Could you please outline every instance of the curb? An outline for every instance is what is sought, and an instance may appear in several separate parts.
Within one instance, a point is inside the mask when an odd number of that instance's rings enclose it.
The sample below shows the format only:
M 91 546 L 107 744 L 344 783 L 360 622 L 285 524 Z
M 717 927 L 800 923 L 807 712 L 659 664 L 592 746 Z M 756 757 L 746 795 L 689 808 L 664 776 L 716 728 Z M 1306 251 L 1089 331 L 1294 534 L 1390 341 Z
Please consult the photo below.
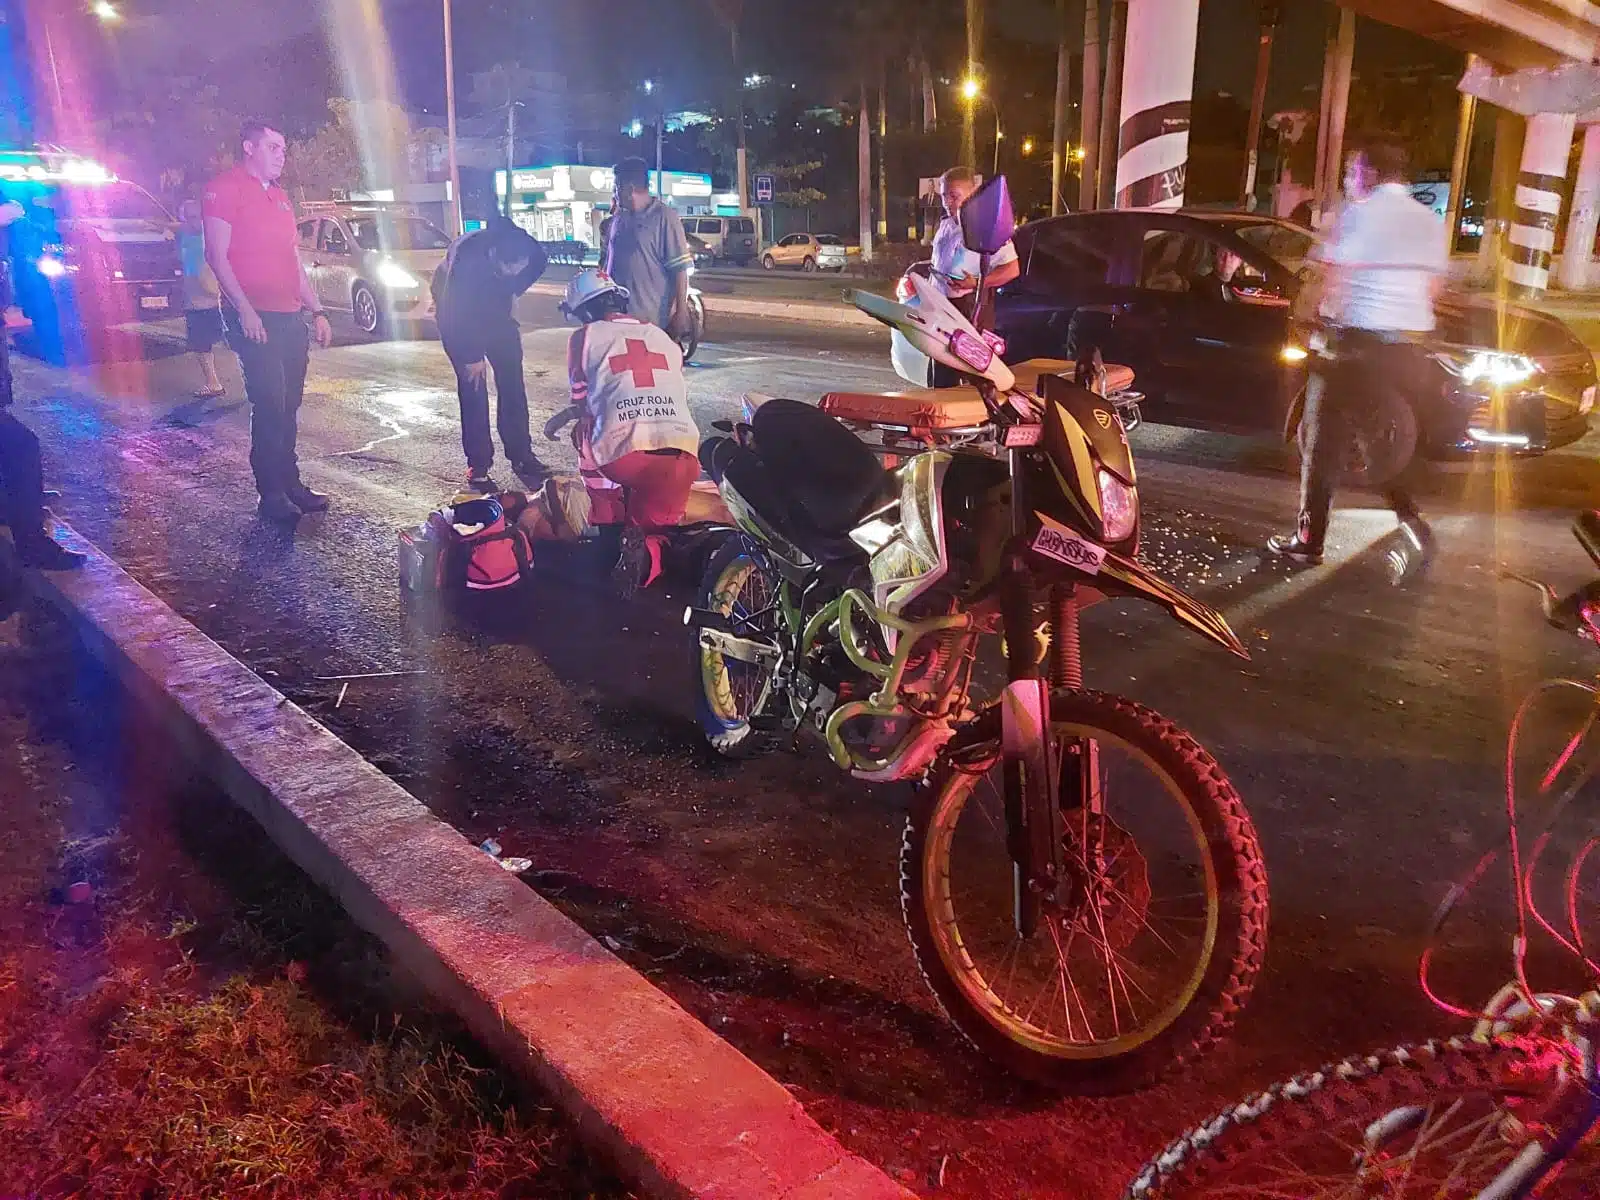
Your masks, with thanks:
M 301 868 L 336 897 L 358 923 L 375 935 L 512 1070 L 547 1089 L 587 1136 L 654 1197 L 719 1200 L 915 1200 L 910 1193 L 827 1134 L 778 1083 L 394 783 L 65 525 L 56 522 L 61 541 L 91 557 L 79 572 L 33 576 L 35 592 L 68 616 L 93 652 Z
M 841 301 L 825 304 L 805 301 L 755 300 L 712 294 L 701 294 L 709 315 L 718 314 L 758 317 L 840 327 L 882 328 L 879 322 Z M 540 282 L 529 289 L 530 294 L 559 297 L 565 296 L 565 288 L 556 284 Z

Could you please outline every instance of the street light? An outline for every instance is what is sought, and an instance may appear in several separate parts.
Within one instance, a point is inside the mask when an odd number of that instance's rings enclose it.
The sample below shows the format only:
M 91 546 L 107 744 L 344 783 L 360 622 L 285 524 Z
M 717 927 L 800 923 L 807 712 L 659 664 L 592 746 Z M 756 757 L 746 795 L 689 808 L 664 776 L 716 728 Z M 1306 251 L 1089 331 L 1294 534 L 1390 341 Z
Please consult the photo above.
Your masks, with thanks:
M 1031 155 L 1034 145 L 1032 138 L 1028 138 L 1023 141 L 1021 148 L 1021 153 L 1025 156 Z
M 116 6 L 109 0 L 95 0 L 90 10 L 102 23 L 114 23 L 121 20 L 122 15 Z
M 965 78 L 960 86 L 960 94 L 969 105 L 974 106 L 984 98 L 982 87 L 977 78 L 969 75 Z M 995 116 L 995 143 L 993 175 L 999 175 L 1000 146 L 1003 135 L 998 107 L 991 98 L 989 102 Z

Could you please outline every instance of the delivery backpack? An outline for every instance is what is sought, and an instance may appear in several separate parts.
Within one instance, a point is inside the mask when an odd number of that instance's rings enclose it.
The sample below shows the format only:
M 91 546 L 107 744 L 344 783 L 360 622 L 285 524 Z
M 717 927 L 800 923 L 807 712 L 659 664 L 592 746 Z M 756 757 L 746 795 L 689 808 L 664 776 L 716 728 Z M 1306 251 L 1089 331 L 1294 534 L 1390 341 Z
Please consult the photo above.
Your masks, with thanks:
M 429 515 L 425 525 L 400 532 L 401 584 L 412 592 L 452 590 L 461 587 L 474 591 L 487 591 L 513 586 L 531 572 L 533 564 L 532 546 L 523 530 L 511 519 L 497 498 L 467 497 Z

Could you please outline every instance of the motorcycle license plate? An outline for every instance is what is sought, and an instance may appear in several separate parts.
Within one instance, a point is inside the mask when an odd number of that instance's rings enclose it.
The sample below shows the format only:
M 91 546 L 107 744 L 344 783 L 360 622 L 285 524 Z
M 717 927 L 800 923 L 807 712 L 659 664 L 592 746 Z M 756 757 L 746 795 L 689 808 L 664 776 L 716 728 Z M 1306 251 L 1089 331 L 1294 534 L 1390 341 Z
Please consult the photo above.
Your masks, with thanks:
M 1047 525 L 1036 534 L 1031 547 L 1038 553 L 1092 575 L 1098 574 L 1108 552 L 1105 548 L 1064 528 Z
M 148 310 L 163 310 L 169 308 L 169 298 L 161 295 L 140 297 L 140 308 Z

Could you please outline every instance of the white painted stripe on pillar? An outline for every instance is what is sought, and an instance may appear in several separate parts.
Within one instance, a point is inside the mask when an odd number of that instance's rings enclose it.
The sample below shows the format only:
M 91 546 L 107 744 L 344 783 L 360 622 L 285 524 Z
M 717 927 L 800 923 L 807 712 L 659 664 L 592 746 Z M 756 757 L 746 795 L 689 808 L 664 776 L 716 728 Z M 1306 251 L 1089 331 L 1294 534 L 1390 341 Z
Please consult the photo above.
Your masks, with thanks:
M 1558 214 L 1561 206 L 1561 193 L 1537 189 L 1519 184 L 1515 192 L 1515 203 L 1517 207 L 1548 214 Z
M 1509 236 L 1509 241 L 1513 244 L 1546 251 L 1554 251 L 1555 239 L 1554 231 L 1525 226 L 1514 226 Z
M 1192 103 L 1200 0 L 1129 0 L 1126 31 L 1120 121 L 1123 126 L 1133 117 L 1175 103 Z M 1125 156 L 1120 146 L 1115 185 L 1118 192 L 1141 179 L 1185 166 L 1188 158 L 1188 131 L 1151 139 L 1164 144 L 1158 156 L 1133 161 L 1139 147 L 1127 147 Z
M 1542 113 L 1531 116 L 1528 121 L 1526 137 L 1520 171 L 1566 178 L 1576 117 L 1571 113 Z
M 1588 286 L 1593 247 L 1600 222 L 1600 122 L 1585 127 L 1579 167 L 1572 197 L 1571 215 L 1566 238 L 1566 248 L 1561 260 L 1559 281 L 1563 287 L 1574 290 Z
M 1187 134 L 1165 134 L 1143 144 L 1119 158 L 1118 173 L 1118 187 L 1170 168 L 1176 162 L 1182 162 L 1186 158 Z
M 1541 291 L 1548 287 L 1548 270 L 1534 267 L 1506 260 L 1504 264 L 1506 279 L 1512 284 Z

